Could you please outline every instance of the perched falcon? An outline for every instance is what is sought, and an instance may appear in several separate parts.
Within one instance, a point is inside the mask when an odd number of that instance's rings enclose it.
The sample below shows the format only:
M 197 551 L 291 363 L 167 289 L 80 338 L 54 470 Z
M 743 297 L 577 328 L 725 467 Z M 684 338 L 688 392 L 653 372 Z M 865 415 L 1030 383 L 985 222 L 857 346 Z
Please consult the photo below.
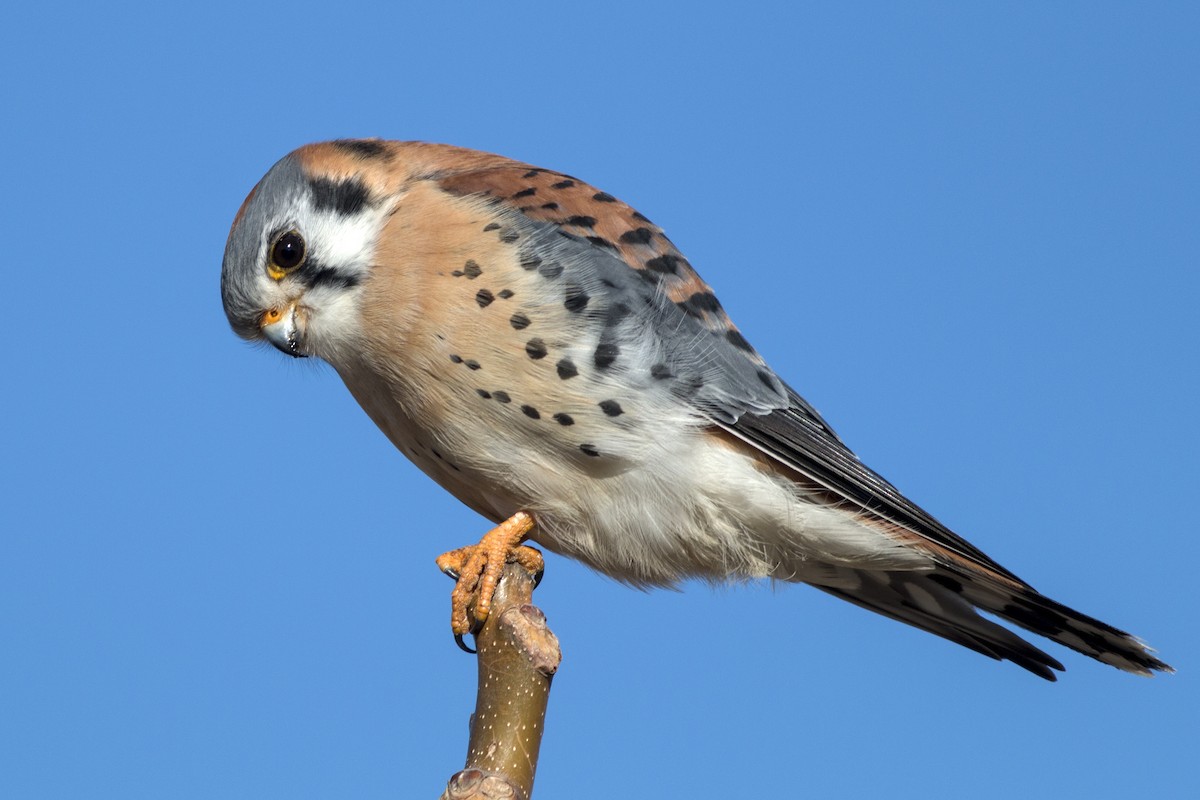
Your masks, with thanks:
M 1052 680 L 1061 663 L 975 611 L 979 608 L 1122 670 L 1146 675 L 1171 669 L 1135 637 L 1048 599 L 933 518 L 860 461 L 818 413 L 774 372 L 732 323 L 713 293 L 657 225 L 610 194 L 564 174 L 481 152 L 430 143 L 344 140 L 301 147 L 274 165 L 251 192 L 234 220 L 224 257 L 221 285 L 225 313 L 238 336 L 268 341 L 290 356 L 317 356 L 333 366 L 367 414 L 407 457 L 460 500 L 498 525 L 479 545 L 443 556 L 442 565 L 459 576 L 451 625 L 459 635 L 469 630 L 468 601 L 473 599 L 475 621 L 483 618 L 505 555 L 526 538 L 636 586 L 667 586 L 694 576 L 710 580 L 761 578 L 804 583 Z M 532 569 L 538 558 L 518 547 Z

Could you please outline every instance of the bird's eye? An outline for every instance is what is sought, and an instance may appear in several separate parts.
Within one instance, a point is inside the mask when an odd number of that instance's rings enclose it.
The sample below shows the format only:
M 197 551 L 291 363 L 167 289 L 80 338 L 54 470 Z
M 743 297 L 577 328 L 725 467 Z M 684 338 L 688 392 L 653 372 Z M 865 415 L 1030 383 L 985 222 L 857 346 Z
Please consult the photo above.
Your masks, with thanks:
M 270 259 L 270 270 L 273 276 L 281 277 L 299 267 L 304 262 L 306 251 L 304 239 L 297 231 L 291 230 L 278 236 L 272 245 Z

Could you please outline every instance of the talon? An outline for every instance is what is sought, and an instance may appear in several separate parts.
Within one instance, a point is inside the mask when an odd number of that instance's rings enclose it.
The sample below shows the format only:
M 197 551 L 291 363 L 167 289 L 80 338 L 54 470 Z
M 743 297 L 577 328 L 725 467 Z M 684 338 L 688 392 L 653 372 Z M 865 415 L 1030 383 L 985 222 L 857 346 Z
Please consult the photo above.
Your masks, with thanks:
M 544 576 L 544 569 L 536 571 L 533 576 L 533 580 L 534 584 L 533 588 L 537 589 L 540 585 Z
M 436 559 L 439 570 L 457 581 L 452 596 L 451 628 L 460 647 L 468 652 L 476 652 L 465 647 L 462 637 L 485 622 L 489 615 L 493 596 L 506 562 L 511 558 L 539 581 L 544 562 L 539 551 L 519 545 L 534 528 L 534 518 L 527 512 L 519 511 L 486 534 L 477 545 L 461 548 L 443 554 Z
M 455 634 L 454 637 L 455 642 L 461 650 L 469 654 L 477 654 L 477 650 L 469 647 L 465 642 L 463 634 Z

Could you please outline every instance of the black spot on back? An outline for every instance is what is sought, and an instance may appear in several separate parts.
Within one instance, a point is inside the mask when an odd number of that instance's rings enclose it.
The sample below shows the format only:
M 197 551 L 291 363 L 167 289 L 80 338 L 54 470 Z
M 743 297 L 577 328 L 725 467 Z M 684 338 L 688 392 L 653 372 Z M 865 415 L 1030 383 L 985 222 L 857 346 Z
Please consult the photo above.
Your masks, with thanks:
M 631 216 L 636 220 L 648 223 L 649 224 L 653 224 L 649 219 L 639 212 L 634 211 Z
M 575 185 L 575 181 L 568 179 L 566 179 L 553 184 L 552 183 L 552 188 L 557 189 L 562 189 L 569 188 Z
M 594 353 L 594 364 L 599 369 L 607 369 L 613 364 L 619 354 L 619 350 L 618 346 L 612 343 L 602 342 L 597 347 Z
M 528 417 L 535 420 L 540 419 L 540 412 L 534 407 L 530 405 L 522 405 L 520 408 L 523 413 Z
M 601 455 L 595 445 L 586 443 L 579 446 L 581 451 L 585 454 L 591 457 L 598 457 Z
M 588 236 L 585 240 L 596 246 L 597 246 L 613 250 L 619 249 L 612 242 L 605 238 L 598 236 Z
M 560 412 L 553 415 L 553 419 L 563 426 L 570 426 L 574 424 L 574 420 L 570 415 Z
M 512 243 L 520 239 L 520 234 L 514 231 L 506 230 L 500 233 L 499 237 L 500 241 L 507 243 Z
M 563 273 L 563 267 L 559 264 L 551 262 L 551 263 L 544 264 L 539 267 L 539 274 L 548 279 L 554 279 Z
M 565 308 L 569 311 L 575 313 L 583 311 L 588 305 L 590 298 L 581 287 L 575 286 L 569 286 L 566 291 L 566 297 L 564 303 Z
M 662 363 L 658 363 L 653 365 L 650 370 L 651 377 L 657 380 L 665 380 L 673 377 L 673 373 L 668 366 Z
M 540 174 L 541 170 L 535 169 L 531 169 L 522 176 L 523 178 L 528 179 L 536 177 Z
M 653 238 L 653 231 L 644 227 L 640 227 L 635 229 L 624 232 L 619 238 L 622 243 L 631 244 L 649 244 Z
M 540 258 L 533 256 L 525 255 L 520 258 L 520 266 L 527 271 L 531 271 L 537 268 L 542 262 Z
M 510 325 L 517 330 L 521 330 L 527 327 L 531 324 L 531 320 L 527 316 L 519 312 L 512 315 L 510 319 Z
M 701 316 L 705 313 L 713 313 L 721 310 L 721 305 L 713 293 L 708 291 L 693 293 L 683 304 L 688 312 L 694 316 Z
M 605 415 L 612 417 L 620 416 L 624 411 L 618 402 L 614 400 L 606 400 L 599 403 L 598 405 Z
M 376 158 L 387 154 L 387 147 L 381 141 L 366 139 L 342 139 L 333 141 L 332 145 L 342 151 L 360 158 Z
M 477 389 L 476 392 L 481 398 L 486 399 L 491 399 L 492 396 L 491 393 L 483 389 Z
M 463 362 L 465 366 L 472 370 L 478 370 L 482 367 L 479 362 L 471 359 L 468 359 Z
M 644 264 L 648 270 L 664 274 L 677 274 L 678 270 L 678 265 L 681 260 L 680 257 L 672 254 L 667 254 L 647 260 Z
M 550 202 L 542 205 L 541 208 L 545 210 L 559 210 L 559 204 L 554 202 Z
M 537 190 L 536 187 L 530 187 L 519 191 L 512 195 L 513 199 L 527 197 L 535 195 Z
M 462 273 L 470 279 L 474 279 L 482 274 L 482 270 L 474 260 L 467 260 L 464 266 Z
M 726 332 L 725 336 L 728 341 L 737 348 L 750 353 L 754 353 L 754 349 L 740 332 L 731 328 Z
M 594 194 L 593 199 L 599 202 L 605 202 L 607 203 L 616 202 L 616 198 L 609 194 L 601 191 Z
M 350 216 L 361 211 L 363 207 L 369 204 L 370 194 L 365 185 L 357 179 L 352 178 L 336 181 L 323 177 L 310 179 L 308 183 L 312 194 L 313 205 L 317 210 L 332 211 L 342 216 Z
M 557 373 L 560 379 L 566 380 L 578 375 L 578 369 L 571 360 L 564 358 L 559 361 L 556 366 Z
M 593 217 L 585 215 L 576 215 L 567 219 L 564 224 L 580 227 L 593 227 L 596 223 L 596 219 Z
M 487 289 L 480 289 L 474 298 L 481 308 L 484 308 L 493 302 L 495 298 L 491 291 Z
M 528 341 L 525 347 L 525 351 L 530 358 L 535 360 L 539 360 L 545 357 L 548 352 L 547 348 L 543 340 L 539 338 L 535 338 Z
M 508 289 L 505 289 L 500 291 L 497 295 L 500 299 L 509 299 L 514 296 L 514 292 Z
M 501 391 L 492 391 L 492 397 L 499 402 L 503 404 L 507 404 L 511 402 L 511 398 L 507 392 Z
M 488 232 L 500 229 L 500 224 L 493 222 L 486 225 L 483 229 L 484 232 Z
M 462 357 L 456 354 L 451 354 L 448 359 L 453 363 L 459 364 L 463 362 Z

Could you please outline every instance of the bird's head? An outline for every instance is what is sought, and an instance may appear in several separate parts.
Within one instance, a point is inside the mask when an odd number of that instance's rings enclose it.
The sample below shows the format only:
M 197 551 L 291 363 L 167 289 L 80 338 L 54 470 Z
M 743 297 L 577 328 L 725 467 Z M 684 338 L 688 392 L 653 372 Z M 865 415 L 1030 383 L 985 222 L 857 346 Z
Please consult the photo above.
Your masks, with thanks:
M 233 222 L 224 256 L 221 281 L 223 305 L 233 331 L 247 340 L 265 340 L 292 357 L 317 356 L 329 360 L 344 349 L 354 347 L 358 323 L 357 304 L 363 286 L 370 276 L 372 261 L 381 231 L 395 203 L 388 170 L 378 163 L 385 152 L 385 143 L 367 139 L 311 145 L 294 151 L 275 164 L 247 197 Z

